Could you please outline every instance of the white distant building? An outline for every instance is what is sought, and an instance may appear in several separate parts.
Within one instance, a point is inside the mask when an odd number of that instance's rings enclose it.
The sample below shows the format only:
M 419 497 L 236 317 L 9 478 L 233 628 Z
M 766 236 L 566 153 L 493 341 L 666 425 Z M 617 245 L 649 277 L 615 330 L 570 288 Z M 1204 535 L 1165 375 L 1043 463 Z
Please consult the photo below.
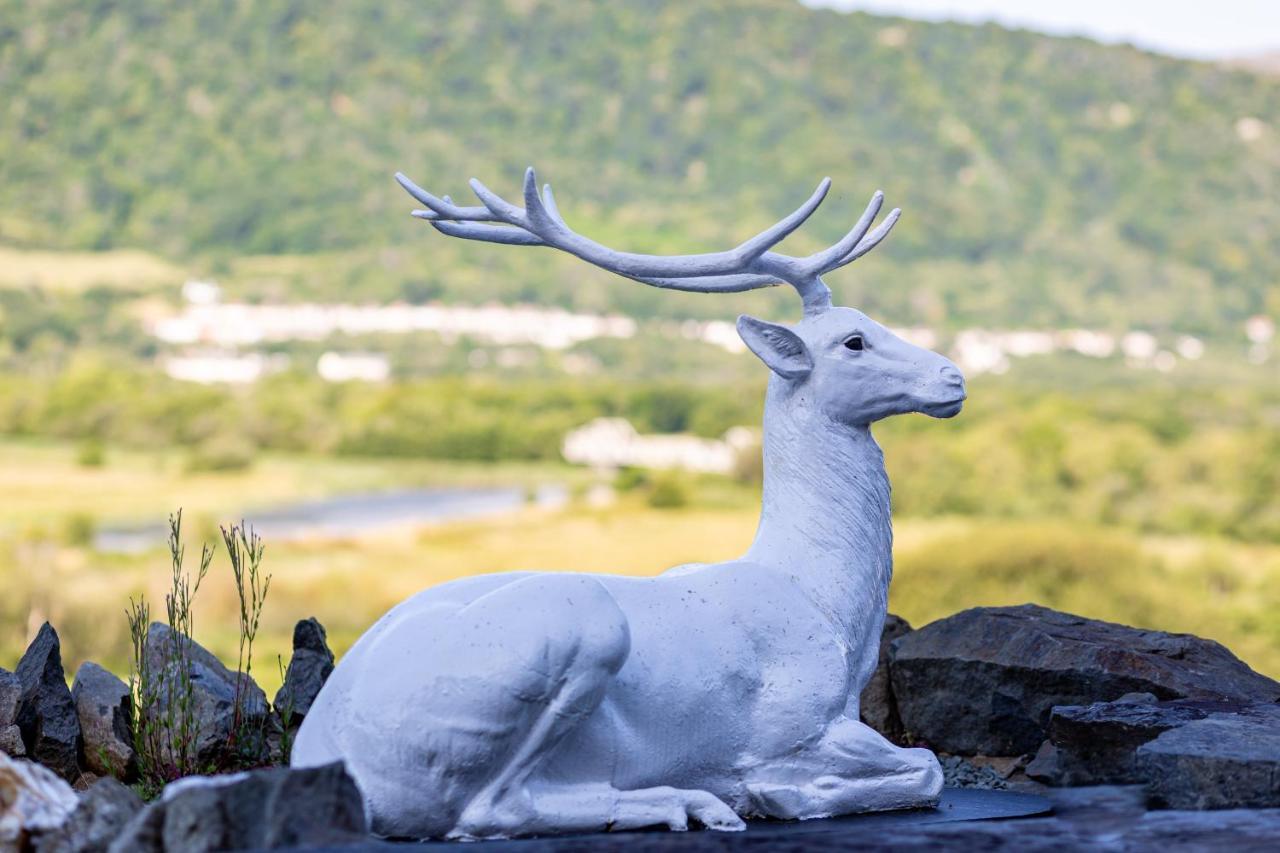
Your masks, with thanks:
M 162 364 L 167 375 L 178 380 L 206 384 L 224 383 L 235 384 L 244 384 L 256 382 L 273 366 L 270 360 L 258 353 L 241 355 L 229 354 L 199 354 L 167 357 Z
M 729 430 L 722 439 L 708 439 L 682 434 L 660 435 L 641 435 L 627 420 L 620 418 L 599 418 L 566 435 L 561 451 L 567 462 L 599 468 L 633 467 L 655 469 L 680 469 L 690 471 L 728 474 L 733 472 L 740 454 L 758 442 L 756 432 L 744 427 L 735 427 Z
M 221 300 L 221 288 L 216 282 L 203 280 L 189 280 L 182 286 L 182 298 L 191 305 L 209 305 L 217 303 Z
M 636 334 L 636 321 L 625 316 L 576 314 L 564 310 L 521 305 L 448 306 L 436 304 L 422 305 L 397 304 L 381 305 L 326 304 L 308 303 L 264 305 L 210 301 L 202 302 L 189 299 L 186 308 L 179 314 L 154 320 L 151 333 L 166 343 L 178 345 L 201 343 L 224 347 L 248 346 L 267 341 L 320 340 L 336 334 L 403 334 L 433 331 L 449 341 L 466 335 L 499 345 L 532 344 L 547 349 L 566 349 L 582 341 L 603 337 L 630 338 Z
M 341 353 L 332 351 L 322 354 L 317 363 L 317 372 L 324 381 L 335 382 L 362 381 L 367 382 L 383 382 L 390 377 L 390 362 L 385 356 L 371 353 Z

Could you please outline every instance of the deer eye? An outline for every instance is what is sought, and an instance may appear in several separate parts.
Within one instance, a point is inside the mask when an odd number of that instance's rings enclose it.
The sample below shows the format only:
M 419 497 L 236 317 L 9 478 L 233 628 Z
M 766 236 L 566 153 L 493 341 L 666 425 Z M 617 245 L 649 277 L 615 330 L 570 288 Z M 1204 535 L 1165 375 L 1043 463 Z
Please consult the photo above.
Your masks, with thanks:
M 863 351 L 865 348 L 865 343 L 863 337 L 860 335 L 853 335 L 844 342 L 844 346 L 848 349 L 854 351 Z

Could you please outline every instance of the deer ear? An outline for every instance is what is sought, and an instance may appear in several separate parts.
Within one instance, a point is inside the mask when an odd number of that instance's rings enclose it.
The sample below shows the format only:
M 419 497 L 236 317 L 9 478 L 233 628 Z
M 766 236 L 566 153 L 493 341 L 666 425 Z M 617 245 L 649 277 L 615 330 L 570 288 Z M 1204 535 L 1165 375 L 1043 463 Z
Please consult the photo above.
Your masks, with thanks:
M 741 315 L 737 322 L 737 330 L 745 343 L 766 365 L 778 375 L 791 380 L 803 379 L 812 371 L 814 363 L 808 348 L 802 339 L 786 326 L 768 322 L 746 315 Z

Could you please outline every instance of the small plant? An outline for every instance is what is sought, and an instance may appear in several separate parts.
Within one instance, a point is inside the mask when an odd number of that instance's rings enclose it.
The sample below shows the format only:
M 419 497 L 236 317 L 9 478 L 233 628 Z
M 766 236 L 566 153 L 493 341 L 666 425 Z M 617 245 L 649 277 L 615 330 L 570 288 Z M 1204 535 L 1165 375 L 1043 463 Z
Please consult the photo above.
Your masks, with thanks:
M 220 528 L 231 565 L 239 604 L 239 645 L 236 674 L 234 715 L 232 729 L 232 752 L 252 762 L 253 756 L 260 755 L 264 733 L 246 718 L 244 711 L 246 685 L 251 683 L 253 645 L 257 635 L 261 613 L 273 576 L 260 572 L 264 548 L 261 539 L 251 527 L 246 527 L 242 521 L 240 525 Z
M 292 730 L 295 707 L 295 700 L 291 690 L 282 705 L 277 708 L 281 733 L 280 737 L 278 763 L 283 766 L 288 765 L 292 747 Z M 277 661 L 281 684 L 285 685 L 287 672 L 281 656 L 277 655 Z
M 203 545 L 199 569 L 194 578 L 184 569 L 185 548 L 181 539 L 182 511 L 178 511 L 169 517 L 168 545 L 171 563 L 170 587 L 164 599 L 169 636 L 158 661 L 148 657 L 151 617 L 150 606 L 143 595 L 136 601 L 131 598 L 126 613 L 130 631 L 133 660 L 130 682 L 134 708 L 133 737 L 143 791 L 158 789 L 167 782 L 197 772 L 199 728 L 194 706 L 194 686 L 191 679 L 190 654 L 193 623 L 192 603 L 212 561 L 213 548 Z

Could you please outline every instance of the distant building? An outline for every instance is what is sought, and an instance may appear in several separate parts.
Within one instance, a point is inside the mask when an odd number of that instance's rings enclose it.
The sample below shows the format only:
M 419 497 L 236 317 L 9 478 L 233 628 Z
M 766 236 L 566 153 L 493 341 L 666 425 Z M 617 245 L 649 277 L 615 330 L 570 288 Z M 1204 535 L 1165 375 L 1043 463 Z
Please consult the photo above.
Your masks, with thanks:
M 599 468 L 633 467 L 655 469 L 680 469 L 689 471 L 727 474 L 733 472 L 741 453 L 754 446 L 759 440 L 755 431 L 742 427 L 733 427 L 720 439 L 708 439 L 682 434 L 639 434 L 627 420 L 620 418 L 599 418 L 566 435 L 561 452 L 567 462 Z
M 178 380 L 206 384 L 224 383 L 235 384 L 244 384 L 256 382 L 270 369 L 276 366 L 276 362 L 257 353 L 241 355 L 232 354 L 211 353 L 167 357 L 162 364 L 167 375 Z
M 350 353 L 326 352 L 318 359 L 317 372 L 321 378 L 330 382 L 346 382 L 350 381 L 381 382 L 387 380 L 390 375 L 390 362 L 385 356 L 372 353 Z

